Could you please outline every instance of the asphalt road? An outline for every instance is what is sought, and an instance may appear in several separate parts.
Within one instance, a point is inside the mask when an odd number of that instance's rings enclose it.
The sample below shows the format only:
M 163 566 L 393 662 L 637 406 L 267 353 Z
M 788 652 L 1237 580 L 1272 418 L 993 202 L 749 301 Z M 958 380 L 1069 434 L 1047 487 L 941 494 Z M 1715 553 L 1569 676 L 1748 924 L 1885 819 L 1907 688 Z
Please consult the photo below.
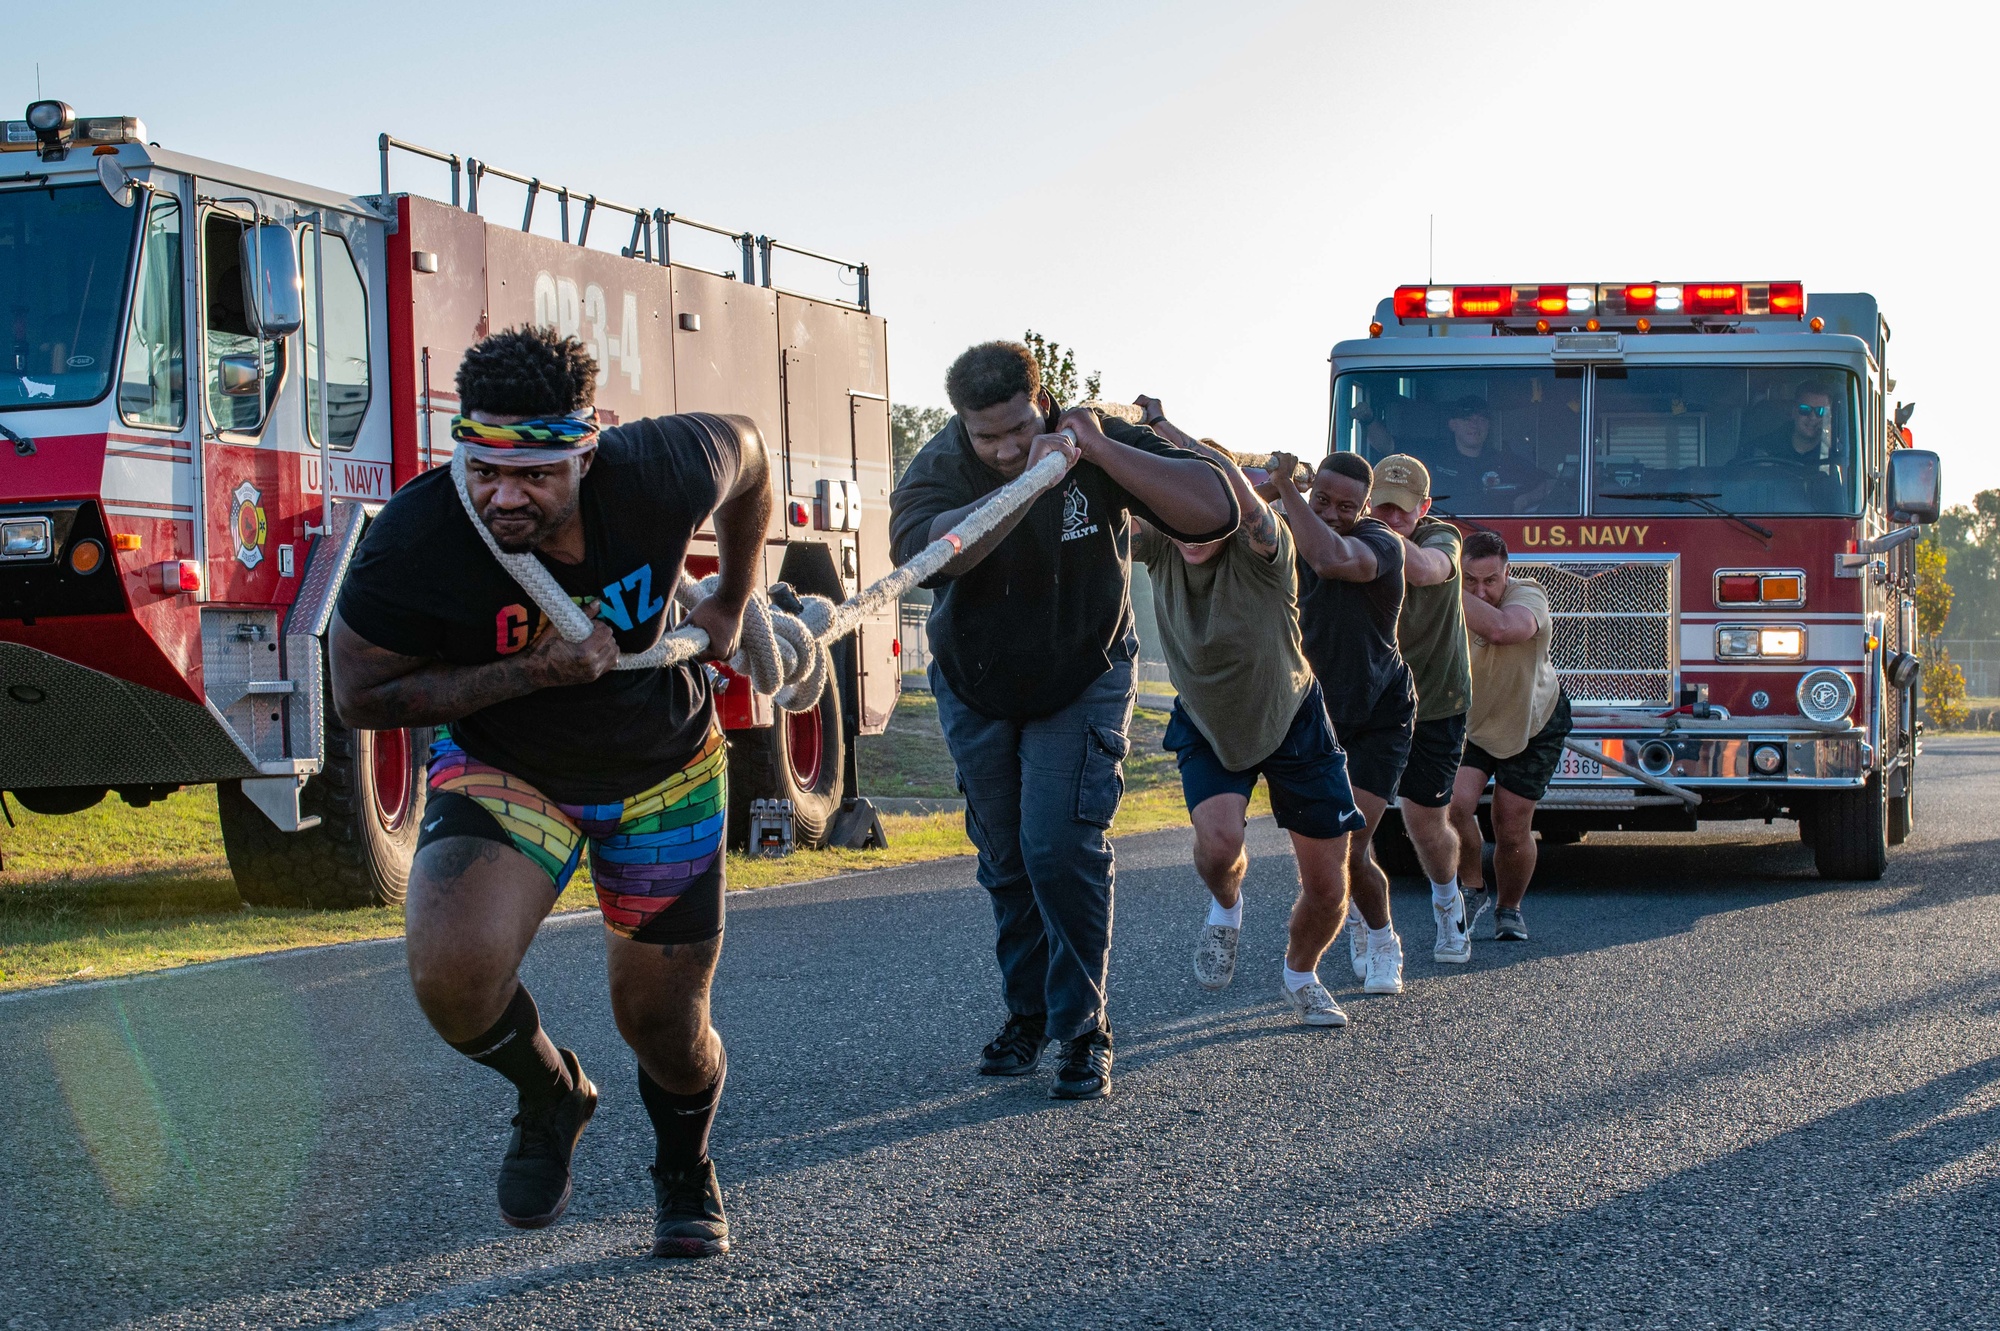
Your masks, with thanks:
M 999 1020 L 985 903 L 962 860 L 736 898 L 717 1001 L 732 1072 L 716 1144 L 738 1251 L 698 1265 L 648 1261 L 650 1135 L 609 1016 L 595 921 L 551 926 L 526 970 L 556 1036 L 577 1048 L 606 1095 L 580 1151 L 576 1202 L 556 1229 L 520 1235 L 498 1223 L 491 1185 L 511 1106 L 503 1083 L 433 1040 L 408 997 L 399 943 L 338 949 L 0 1002 L 0 1326 L 1007 1326 L 1555 1327 L 1984 1326 L 2000 1324 L 2000 972 L 1995 878 L 2000 739 L 1933 742 L 1920 797 L 1920 830 L 1878 886 L 1821 884 L 1789 826 L 1723 826 L 1696 838 L 1613 836 L 1546 853 L 1524 945 L 1481 944 L 1462 971 L 1432 965 L 1423 889 L 1397 892 L 1412 959 L 1403 998 L 1347 1000 L 1355 1024 L 1343 1033 L 1292 1027 L 1275 990 L 1293 868 L 1268 824 L 1255 828 L 1243 965 L 1231 991 L 1203 993 L 1188 964 L 1203 905 L 1178 832 L 1122 842 L 1113 1000 L 1119 1039 L 1116 1096 L 1086 1106 L 1050 1102 L 1046 1078 L 982 1081 L 969 1064 Z

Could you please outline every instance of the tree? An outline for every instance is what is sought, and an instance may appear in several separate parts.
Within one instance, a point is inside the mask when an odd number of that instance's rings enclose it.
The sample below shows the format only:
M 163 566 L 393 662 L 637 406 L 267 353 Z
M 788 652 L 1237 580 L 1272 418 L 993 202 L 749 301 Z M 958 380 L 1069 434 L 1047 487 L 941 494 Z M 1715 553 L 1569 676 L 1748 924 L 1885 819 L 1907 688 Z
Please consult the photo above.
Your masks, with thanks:
M 916 453 L 950 421 L 950 413 L 943 408 L 892 405 L 890 415 L 892 431 L 892 462 L 894 479 L 899 480 Z
M 1101 371 L 1093 371 L 1082 379 L 1080 396 L 1077 367 L 1073 348 L 1066 350 L 1031 329 L 1024 333 L 1023 341 L 1031 350 L 1040 369 L 1043 384 L 1059 408 L 1097 399 L 1101 389 Z
M 1963 671 L 1938 641 L 1951 614 L 1955 594 L 1948 576 L 1949 554 L 1935 531 L 1915 546 L 1915 582 L 1912 592 L 1920 641 L 1924 644 L 1922 694 L 1928 717 L 1941 729 L 1951 729 L 1963 719 L 1966 687 Z
M 2000 490 L 1985 490 L 1976 495 L 1971 506 L 1954 506 L 1942 514 L 1932 537 L 1948 558 L 1948 579 L 1959 590 L 1947 625 L 1939 631 L 1955 639 L 2000 638 Z

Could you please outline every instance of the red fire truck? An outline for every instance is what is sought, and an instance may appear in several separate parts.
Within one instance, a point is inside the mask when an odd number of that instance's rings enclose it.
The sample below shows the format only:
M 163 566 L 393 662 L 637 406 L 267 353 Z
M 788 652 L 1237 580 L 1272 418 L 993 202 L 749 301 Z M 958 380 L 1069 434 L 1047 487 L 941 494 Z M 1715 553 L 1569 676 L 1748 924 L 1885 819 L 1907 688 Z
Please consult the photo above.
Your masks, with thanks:
M 1938 457 L 1910 448 L 1910 404 L 1897 404 L 1885 360 L 1891 333 L 1869 294 L 1816 294 L 1786 280 L 1404 286 L 1380 306 L 1368 336 L 1332 349 L 1331 445 L 1375 459 L 1401 451 L 1431 468 L 1435 511 L 1467 530 L 1492 529 L 1507 540 L 1514 574 L 1540 582 L 1554 611 L 1554 659 L 1576 712 L 1576 739 L 1536 817 L 1544 842 L 1575 843 L 1595 829 L 1692 830 L 1698 821 L 1793 818 L 1825 878 L 1874 880 L 1912 828 L 1920 739 L 1913 541 L 1938 512 Z M 1415 864 L 1398 820 L 1389 820 L 1384 858 Z
M 77 118 L 63 102 L 39 101 L 0 134 L 0 586 L 0 789 L 42 814 L 81 811 L 111 792 L 141 806 L 188 784 L 216 782 L 229 863 L 248 902 L 349 906 L 400 899 L 422 808 L 428 731 L 350 732 L 328 707 L 324 639 L 341 579 L 370 515 L 405 481 L 450 459 L 454 374 L 464 348 L 492 330 L 533 322 L 582 338 L 597 354 L 599 416 L 608 423 L 691 409 L 748 415 L 775 450 L 776 515 L 765 548 L 766 580 L 840 600 L 888 570 L 887 507 L 891 462 L 885 322 L 869 311 L 868 268 L 656 208 L 625 205 L 382 135 L 380 194 L 355 197 L 157 148 L 133 117 Z M 883 729 L 899 696 L 897 624 L 886 614 L 837 648 L 835 679 L 812 710 L 784 715 L 727 669 L 715 683 L 731 750 L 732 831 L 740 839 L 752 798 L 790 799 L 799 842 L 818 844 L 855 786 L 853 738 Z M 851 300 L 800 295 L 773 282 L 779 254 L 841 279 Z M 450 203 L 390 190 L 391 153 L 412 152 L 450 193 Z M 706 243 L 733 272 L 669 259 L 692 243 Z M 696 577 L 715 568 L 713 535 L 697 539 L 687 563 Z M 520 221 L 489 216 L 501 188 Z

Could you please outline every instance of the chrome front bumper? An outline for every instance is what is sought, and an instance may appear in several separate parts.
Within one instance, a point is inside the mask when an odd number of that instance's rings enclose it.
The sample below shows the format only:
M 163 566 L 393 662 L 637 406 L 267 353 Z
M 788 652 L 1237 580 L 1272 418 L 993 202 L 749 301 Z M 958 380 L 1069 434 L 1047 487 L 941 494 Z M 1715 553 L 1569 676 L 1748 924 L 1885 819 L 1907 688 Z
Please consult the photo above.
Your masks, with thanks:
M 1873 766 L 1874 750 L 1864 730 L 1829 731 L 1805 728 L 1735 726 L 1673 731 L 1579 725 L 1571 737 L 1673 784 L 1712 796 L 1741 792 L 1781 793 L 1789 790 L 1850 788 L 1864 783 Z M 1614 810 L 1679 804 L 1678 800 L 1606 768 L 1601 776 L 1579 774 L 1592 764 L 1566 749 L 1564 761 L 1539 808 Z M 1753 751 L 1767 745 L 1777 746 L 1785 758 L 1779 770 L 1768 774 L 1756 771 L 1750 762 Z M 1660 763 L 1661 744 L 1671 749 L 1671 763 Z

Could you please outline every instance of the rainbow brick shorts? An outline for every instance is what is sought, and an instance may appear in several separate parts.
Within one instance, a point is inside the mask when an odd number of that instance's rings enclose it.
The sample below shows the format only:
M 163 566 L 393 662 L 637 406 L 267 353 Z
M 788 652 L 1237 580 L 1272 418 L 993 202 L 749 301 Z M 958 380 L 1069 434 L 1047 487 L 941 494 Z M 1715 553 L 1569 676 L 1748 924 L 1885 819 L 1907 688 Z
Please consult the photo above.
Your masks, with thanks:
M 596 893 L 607 929 L 643 942 L 676 943 L 704 941 L 722 932 L 724 869 L 722 846 L 726 817 L 726 751 L 722 731 L 713 727 L 689 764 L 657 785 L 615 803 L 571 804 L 552 800 L 522 778 L 473 758 L 446 735 L 433 744 L 429 775 L 429 795 L 419 847 L 453 836 L 471 836 L 508 845 L 525 855 L 547 874 L 557 895 L 567 887 L 588 844 Z

